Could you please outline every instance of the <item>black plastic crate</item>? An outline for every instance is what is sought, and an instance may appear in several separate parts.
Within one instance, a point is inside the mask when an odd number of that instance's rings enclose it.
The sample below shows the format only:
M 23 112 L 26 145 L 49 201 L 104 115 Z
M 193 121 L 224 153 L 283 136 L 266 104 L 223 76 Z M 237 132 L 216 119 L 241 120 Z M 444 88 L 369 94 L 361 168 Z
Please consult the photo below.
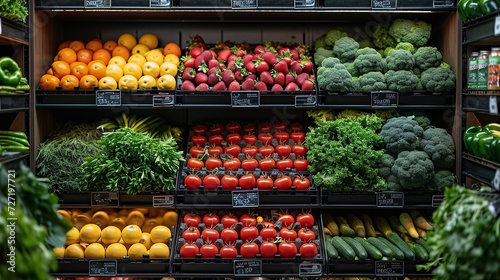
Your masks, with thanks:
M 316 0 L 304 0 L 300 1 L 294 0 L 258 0 L 258 7 L 261 8 L 295 8 L 293 7 L 302 8 L 314 8 L 316 5 Z
M 214 0 L 216 1 L 208 0 L 179 0 L 179 7 L 200 8 L 212 9 L 231 8 L 231 1 L 233 0 Z
M 440 8 L 453 7 L 454 5 L 454 1 L 452 0 L 397 0 L 397 7 L 400 8 Z
M 92 198 L 92 194 L 106 193 L 100 196 L 103 197 L 110 197 L 105 191 L 102 192 L 98 191 L 93 192 L 87 191 L 80 192 L 78 191 L 69 191 L 58 194 L 59 200 L 59 204 L 63 207 L 90 207 L 95 204 L 98 206 L 117 207 L 161 207 L 174 208 L 174 191 L 147 191 L 132 195 L 125 192 L 113 192 L 116 199 L 114 199 L 106 205 L 106 201 L 102 204 L 94 198 Z
M 1 30 L 2 40 L 5 40 L 9 38 L 20 40 L 24 41 L 26 46 L 28 45 L 29 37 L 27 25 L 27 23 L 23 23 L 19 21 L 12 20 L 4 17 L 0 17 L 1 21 L 0 22 L 0 26 Z
M 324 0 L 324 6 L 326 7 L 343 8 L 350 9 L 348 8 L 365 9 L 370 9 L 371 7 L 371 0 L 352 0 L 350 1 L 346 0 Z
M 70 7 L 74 8 L 76 7 L 83 8 L 85 4 L 84 0 L 38 0 L 37 3 L 37 7 L 42 8 L 46 7 L 55 8 L 63 8 Z M 109 0 L 108 0 L 108 4 L 109 2 Z
M 391 192 L 365 192 L 335 192 L 321 191 L 321 206 L 328 208 L 328 207 L 337 208 L 351 207 L 368 208 L 385 208 L 389 207 L 400 208 L 414 208 L 419 207 L 430 208 L 439 206 L 443 198 L 444 194 L 426 191 L 413 191 Z M 399 194 L 402 193 L 402 200 L 394 201 L 392 207 L 389 203 L 387 206 L 384 202 L 380 202 L 377 200 L 386 198 L 391 199 L 391 195 L 392 193 L 396 194 L 399 198 Z
M 28 110 L 28 101 L 29 97 L 28 93 L 24 94 L 0 94 L 0 113 L 8 111 L 17 110 Z
M 116 8 L 150 8 L 148 7 L 155 8 L 170 8 L 172 0 L 112 0 L 111 3 L 111 7 Z

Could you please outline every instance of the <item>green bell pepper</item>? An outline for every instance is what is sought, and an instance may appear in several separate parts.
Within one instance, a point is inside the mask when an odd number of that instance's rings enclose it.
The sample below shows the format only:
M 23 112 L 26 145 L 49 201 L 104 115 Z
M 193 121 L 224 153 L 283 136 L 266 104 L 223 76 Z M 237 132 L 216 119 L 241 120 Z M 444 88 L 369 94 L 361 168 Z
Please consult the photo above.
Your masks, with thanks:
M 463 141 L 465 148 L 466 151 L 474 155 L 473 146 L 473 141 L 475 137 L 476 133 L 479 133 L 477 132 L 481 131 L 481 126 L 475 125 L 468 127 L 465 131 L 463 137 Z
M 479 0 L 470 0 L 464 5 L 464 9 L 466 13 L 467 19 L 470 20 L 479 17 L 481 17 L 483 14 L 479 6 Z
M 470 0 L 459 0 L 459 1 L 457 4 L 457 9 L 460 19 L 464 22 L 468 21 L 469 20 L 467 12 L 465 7 L 466 5 Z
M 494 161 L 500 163 L 500 124 L 495 123 L 491 123 L 486 125 L 482 127 L 478 125 L 471 126 L 465 130 L 463 140 L 466 151 L 475 156 Z
M 492 13 L 498 11 L 499 6 L 495 0 L 479 0 L 478 5 L 480 9 L 483 14 L 487 14 Z
M 0 60 L 0 85 L 5 85 L 14 87 L 18 85 L 22 77 L 22 74 L 18 65 L 16 61 L 9 57 L 1 57 Z

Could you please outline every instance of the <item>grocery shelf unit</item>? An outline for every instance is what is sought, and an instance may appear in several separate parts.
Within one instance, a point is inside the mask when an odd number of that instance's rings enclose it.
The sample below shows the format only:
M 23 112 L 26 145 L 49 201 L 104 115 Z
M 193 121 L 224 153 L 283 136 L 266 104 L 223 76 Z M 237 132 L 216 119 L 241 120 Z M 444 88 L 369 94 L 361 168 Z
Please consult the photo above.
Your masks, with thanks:
M 274 9 L 188 8 L 172 7 L 168 9 L 122 8 L 39 7 L 34 8 L 32 21 L 33 37 L 31 41 L 33 66 L 30 78 L 35 82 L 49 68 L 58 44 L 66 40 L 89 40 L 95 38 L 115 38 L 125 31 L 140 34 L 150 32 L 157 34 L 159 38 L 177 42 L 184 48 L 189 37 L 196 34 L 202 35 L 206 42 L 221 42 L 225 40 L 258 44 L 268 40 L 284 42 L 297 41 L 312 45 L 314 40 L 334 26 L 356 27 L 359 32 L 370 32 L 370 28 L 380 22 L 387 22 L 397 17 L 413 19 L 417 17 L 433 24 L 432 45 L 436 45 L 459 78 L 461 74 L 459 54 L 458 17 L 453 8 L 370 9 L 338 8 L 319 6 L 306 9 Z M 308 121 L 306 110 L 317 108 L 348 109 L 373 109 L 363 96 L 361 100 L 356 97 L 339 102 L 317 93 L 303 93 L 306 97 L 312 95 L 317 102 L 299 106 L 294 98 L 286 97 L 277 100 L 269 99 L 267 103 L 255 108 L 236 108 L 231 106 L 226 96 L 216 96 L 211 101 L 195 99 L 176 91 L 173 103 L 163 107 L 154 106 L 154 97 L 122 93 L 122 106 L 106 107 L 96 106 L 94 96 L 76 92 L 72 94 L 35 92 L 32 97 L 33 114 L 31 126 L 33 153 L 60 120 L 94 120 L 113 117 L 123 112 L 139 114 L 154 113 L 167 118 L 173 124 L 188 128 L 199 122 L 240 120 L 245 121 L 281 120 L 288 121 Z M 277 199 L 261 207 L 275 209 L 284 208 L 299 209 L 308 208 L 318 212 L 322 209 L 369 209 L 373 211 L 391 211 L 377 206 L 375 193 L 363 194 L 336 194 L 317 191 L 311 195 L 306 203 L 299 203 L 293 194 L 287 198 L 293 199 L 287 203 Z M 262 263 L 263 276 L 279 277 L 284 275 L 310 277 L 343 275 L 348 276 L 375 276 L 374 262 L 352 263 L 329 263 L 323 259 L 316 260 L 321 269 L 302 266 L 300 260 L 294 263 L 291 271 L 286 270 L 290 263 Z M 443 127 L 452 133 L 456 144 L 460 138 L 460 100 L 450 96 L 415 96 L 408 97 L 398 110 L 424 110 Z M 174 196 L 174 204 L 166 206 L 177 208 L 181 211 L 188 209 L 231 209 L 231 199 L 228 194 L 223 200 L 213 200 L 208 203 L 200 203 L 177 190 L 172 193 L 154 193 L 136 197 L 128 197 L 133 203 L 119 207 L 154 207 L 155 196 Z M 416 193 L 407 196 L 404 207 L 431 211 L 438 203 L 439 198 L 431 194 Z M 165 264 L 167 271 L 152 269 L 150 274 L 145 263 L 145 277 L 169 276 L 182 277 L 204 277 L 212 275 L 203 271 L 192 274 L 184 272 L 173 273 L 173 263 Z M 61 207 L 89 207 L 91 203 L 90 194 L 63 193 Z M 74 260 L 73 264 L 61 263 L 61 276 L 78 276 L 87 275 L 88 261 L 83 263 Z M 116 276 L 141 276 L 140 272 L 125 265 Z M 414 264 L 405 264 L 407 268 L 406 275 L 425 275 L 414 271 Z M 223 264 L 217 263 L 212 269 L 228 269 Z M 195 268 L 198 263 L 188 263 L 185 269 Z M 335 201 L 348 199 L 353 202 L 348 204 Z M 318 214 L 318 229 L 323 228 Z M 457 160 L 457 170 L 461 170 L 461 162 Z M 322 247 L 319 255 L 326 256 Z M 30 163 L 35 166 L 34 156 Z M 214 277 L 218 275 L 211 269 Z

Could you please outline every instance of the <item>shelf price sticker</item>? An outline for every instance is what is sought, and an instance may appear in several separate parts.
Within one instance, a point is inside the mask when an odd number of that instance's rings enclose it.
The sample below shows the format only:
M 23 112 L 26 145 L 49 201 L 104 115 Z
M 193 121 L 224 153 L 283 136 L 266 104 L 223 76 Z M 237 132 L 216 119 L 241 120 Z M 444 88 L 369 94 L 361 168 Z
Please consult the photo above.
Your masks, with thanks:
M 258 0 L 231 0 L 231 8 L 234 9 L 256 9 L 258 6 Z
M 171 5 L 171 1 L 169 0 L 150 0 L 150 6 L 153 7 L 170 7 Z
M 491 183 L 494 188 L 498 191 L 500 191 L 500 168 L 498 168 L 497 170 L 496 168 L 495 174 L 493 178 L 492 183 Z
M 317 97 L 314 95 L 296 95 L 295 98 L 295 107 L 315 107 L 317 102 Z
M 371 3 L 371 8 L 374 9 L 396 9 L 396 0 L 372 0 Z
M 119 193 L 117 192 L 91 192 L 90 194 L 90 198 L 91 206 L 99 206 L 114 207 L 118 207 L 119 205 Z
M 117 274 L 117 260 L 89 260 L 89 276 L 116 276 Z
M 432 198 L 431 206 L 434 208 L 436 208 L 440 206 L 443 201 L 444 201 L 445 197 L 444 195 L 433 195 Z
M 236 208 L 241 207 L 258 207 L 259 205 L 259 195 L 258 191 L 232 191 L 232 206 Z
M 489 211 L 495 216 L 493 217 L 499 217 L 500 213 L 500 199 L 499 201 L 497 197 L 497 200 L 495 201 L 490 201 L 488 207 Z
M 402 208 L 404 205 L 404 193 L 402 192 L 377 192 L 376 195 L 376 206 L 382 208 Z
M 233 261 L 234 267 L 234 275 L 237 276 L 242 276 L 246 277 L 249 276 L 261 276 L 262 274 L 262 261 L 260 260 L 235 260 Z
M 433 0 L 433 7 L 437 8 L 438 7 L 453 7 L 454 5 L 454 1 L 452 0 Z
M 154 207 L 170 207 L 174 205 L 174 196 L 172 195 L 156 195 L 152 197 L 153 201 L 152 200 L 153 206 Z
M 398 102 L 399 96 L 397 92 L 389 91 L 375 91 L 371 92 L 371 107 L 375 107 L 379 108 L 386 107 L 392 108 L 398 106 Z
M 121 91 L 119 90 L 96 90 L 96 105 L 99 106 L 121 106 Z
M 495 19 L 494 31 L 494 35 L 496 36 L 500 35 L 500 16 L 496 16 Z
M 299 277 L 317 276 L 321 276 L 323 272 L 322 265 L 323 264 L 317 263 L 302 263 L 300 264 L 299 265 Z
M 258 91 L 232 91 L 231 94 L 231 106 L 233 107 L 237 107 L 241 108 L 246 107 L 259 107 L 260 105 L 260 92 Z
M 173 107 L 175 102 L 175 95 L 171 94 L 157 94 L 159 95 L 154 95 L 153 98 L 152 103 L 153 101 L 153 107 Z
M 498 114 L 498 109 L 497 96 L 490 96 L 489 99 L 489 112 L 492 114 Z
M 111 6 L 111 1 L 109 0 L 85 0 L 84 5 L 85 8 L 110 8 Z
M 379 277 L 394 276 L 404 276 L 404 261 L 375 261 L 375 276 Z
M 314 7 L 315 3 L 315 0 L 294 0 L 294 8 L 296 9 L 305 8 L 309 8 Z

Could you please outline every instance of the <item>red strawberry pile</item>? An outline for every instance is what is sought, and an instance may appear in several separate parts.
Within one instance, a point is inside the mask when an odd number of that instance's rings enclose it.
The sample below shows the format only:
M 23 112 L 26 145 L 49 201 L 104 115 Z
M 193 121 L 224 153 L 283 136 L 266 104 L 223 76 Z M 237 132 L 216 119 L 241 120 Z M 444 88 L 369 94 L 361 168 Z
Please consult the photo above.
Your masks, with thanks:
M 237 44 L 230 41 L 218 43 L 213 47 L 207 46 L 201 36 L 197 35 L 192 38 L 186 54 L 181 59 L 180 73 L 181 77 L 180 90 L 205 92 L 210 90 L 217 91 L 257 90 L 263 93 L 274 92 L 279 93 L 283 91 L 314 91 L 314 84 L 313 65 L 307 46 L 300 44 L 281 44 L 274 42 L 268 42 L 252 47 L 247 43 Z

